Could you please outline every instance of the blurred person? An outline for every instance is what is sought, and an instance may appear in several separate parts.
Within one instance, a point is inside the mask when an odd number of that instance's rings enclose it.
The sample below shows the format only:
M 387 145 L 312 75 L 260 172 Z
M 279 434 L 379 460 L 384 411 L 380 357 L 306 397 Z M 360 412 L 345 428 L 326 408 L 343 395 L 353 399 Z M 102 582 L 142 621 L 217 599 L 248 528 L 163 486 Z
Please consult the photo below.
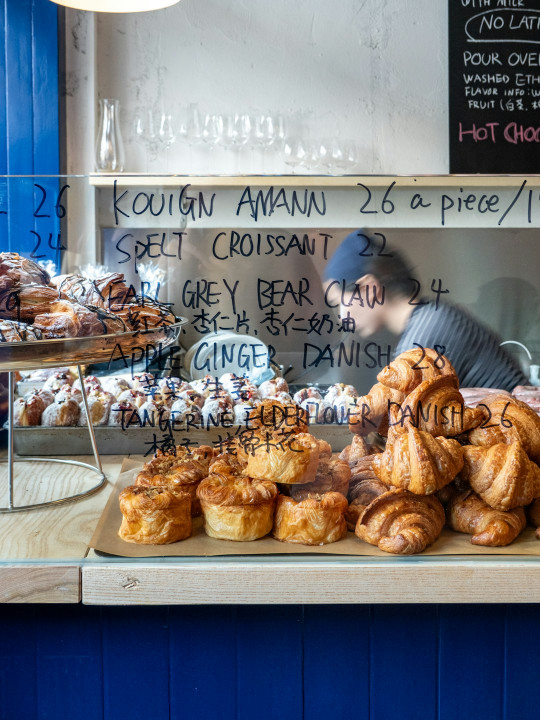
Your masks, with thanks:
M 398 251 L 390 247 L 378 236 L 358 230 L 349 234 L 338 247 L 326 265 L 323 275 L 323 286 L 327 304 L 339 310 L 341 320 L 347 319 L 356 333 L 365 339 L 385 328 L 400 337 L 394 355 L 416 347 L 433 348 L 446 356 L 454 366 L 462 387 L 492 387 L 511 391 L 515 386 L 528 384 L 528 380 L 516 361 L 500 344 L 501 340 L 493 330 L 479 321 L 464 309 L 443 300 L 440 293 L 437 302 L 415 295 L 419 285 L 413 279 L 413 271 L 406 258 Z

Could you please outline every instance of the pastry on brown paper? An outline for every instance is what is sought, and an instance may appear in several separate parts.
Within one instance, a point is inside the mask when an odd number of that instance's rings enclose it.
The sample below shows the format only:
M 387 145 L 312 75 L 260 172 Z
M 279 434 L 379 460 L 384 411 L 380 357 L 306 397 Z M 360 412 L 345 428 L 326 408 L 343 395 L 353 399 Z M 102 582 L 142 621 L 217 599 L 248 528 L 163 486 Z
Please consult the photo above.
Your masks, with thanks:
M 128 486 L 120 494 L 119 499 L 120 507 L 123 517 L 118 534 L 124 540 L 128 542 L 147 544 L 168 544 L 188 538 L 192 533 L 191 506 L 191 498 L 189 493 L 165 487 L 154 487 Z
M 274 482 L 286 484 L 309 483 L 315 480 L 319 460 L 320 450 L 316 439 L 308 433 L 299 433 L 283 439 L 278 436 L 269 436 L 265 439 L 260 440 L 247 455 L 247 463 L 246 472 L 249 476 L 268 479 Z
M 384 385 L 407 394 L 413 390 L 424 381 L 433 379 L 442 375 L 457 375 L 449 359 L 430 348 L 423 349 L 417 348 L 402 352 L 397 358 L 382 369 L 377 376 L 377 380 Z
M 472 534 L 471 543 L 475 545 L 492 546 L 506 546 L 513 542 L 527 524 L 523 507 L 517 507 L 512 510 L 504 511 L 494 509 L 487 504 L 481 497 L 471 490 L 467 490 L 456 495 L 450 502 L 447 507 L 448 524 L 454 531 Z
M 463 466 L 463 454 L 461 445 L 455 440 L 443 437 L 433 437 L 430 433 L 419 430 L 410 425 L 402 429 L 391 428 L 385 451 L 374 456 L 372 462 L 375 474 L 386 485 L 402 488 L 419 495 L 427 495 L 435 492 L 452 481 Z
M 304 484 L 296 484 L 290 486 L 290 496 L 296 499 L 302 499 L 306 497 L 310 494 L 316 494 L 320 495 L 329 492 L 338 492 L 347 497 L 351 475 L 351 470 L 347 462 L 338 458 L 329 457 L 323 457 L 319 462 L 317 469 L 315 478 L 312 482 Z
M 519 441 L 530 458 L 540 464 L 540 418 L 533 409 L 524 402 L 505 394 L 501 395 L 489 396 L 483 401 L 483 405 L 488 408 L 490 416 L 482 426 L 474 429 L 469 434 L 470 444 L 488 447 L 497 443 L 510 443 Z
M 528 507 L 527 510 L 527 514 L 529 521 L 536 529 L 536 538 L 540 540 L 540 498 L 536 498 Z
M 424 381 L 405 397 L 398 412 L 392 422 L 396 422 L 402 427 L 409 424 L 436 436 L 452 437 L 468 431 L 480 425 L 485 421 L 487 414 L 482 407 L 472 408 L 466 407 L 461 394 L 458 389 L 458 382 L 457 377 L 450 375 L 443 375 L 431 380 Z
M 205 532 L 211 537 L 224 540 L 249 541 L 263 537 L 271 531 L 273 523 L 275 504 L 278 493 L 277 486 L 269 480 L 258 479 L 242 475 L 213 473 L 201 482 L 197 490 L 197 495 L 201 504 L 204 521 Z
M 347 508 L 347 499 L 339 493 L 331 492 L 320 495 L 313 495 L 297 502 L 294 498 L 279 495 L 277 504 L 274 523 L 273 536 L 278 540 L 286 542 L 317 546 L 335 542 L 345 537 L 347 530 L 344 514 Z
M 349 420 L 349 430 L 355 434 L 366 435 L 373 432 L 377 432 L 382 435 L 386 435 L 388 430 L 389 418 L 389 412 L 394 405 L 400 405 L 406 397 L 405 393 L 391 388 L 381 383 L 376 383 L 369 391 L 367 395 L 358 397 L 356 401 L 356 409 L 351 414 Z
M 540 469 L 528 456 L 519 442 L 515 442 L 508 445 L 504 443 L 498 443 L 490 447 L 474 446 L 470 445 L 463 448 L 463 454 L 464 462 L 461 477 L 469 482 L 473 490 L 477 492 L 484 501 L 493 508 L 505 511 L 518 507 L 527 505 L 534 499 L 540 496 Z
M 415 554 L 421 552 L 439 537 L 445 522 L 445 512 L 440 502 L 435 495 L 420 496 L 401 489 L 392 489 L 376 497 L 364 510 L 357 522 L 355 533 L 359 538 L 387 552 L 397 554 Z

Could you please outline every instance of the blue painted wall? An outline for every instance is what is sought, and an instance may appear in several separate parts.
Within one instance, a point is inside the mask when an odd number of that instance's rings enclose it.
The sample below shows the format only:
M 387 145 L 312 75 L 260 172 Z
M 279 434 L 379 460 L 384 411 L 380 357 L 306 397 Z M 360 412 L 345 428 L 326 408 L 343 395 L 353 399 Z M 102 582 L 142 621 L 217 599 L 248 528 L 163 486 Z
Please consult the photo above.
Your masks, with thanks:
M 513 720 L 538 717 L 540 681 L 540 609 L 539 605 L 511 606 L 303 606 L 163 607 L 9 606 L 0 607 L 0 720 L 125 720 L 234 720 L 386 720 L 391 717 L 401 720 Z

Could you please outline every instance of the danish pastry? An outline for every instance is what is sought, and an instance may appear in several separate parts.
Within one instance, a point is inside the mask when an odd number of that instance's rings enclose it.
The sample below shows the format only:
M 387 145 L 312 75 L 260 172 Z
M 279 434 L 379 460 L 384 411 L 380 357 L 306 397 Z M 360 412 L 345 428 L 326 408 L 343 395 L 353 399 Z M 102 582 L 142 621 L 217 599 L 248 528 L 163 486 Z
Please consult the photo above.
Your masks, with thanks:
M 274 482 L 288 484 L 309 483 L 315 480 L 320 452 L 317 441 L 309 433 L 300 433 L 281 440 L 276 436 L 270 436 L 257 442 L 247 456 L 247 474 L 253 477 L 265 478 Z
M 273 532 L 273 537 L 280 541 L 317 546 L 335 542 L 346 536 L 347 528 L 345 517 L 345 512 L 347 508 L 347 499 L 341 494 L 334 491 L 320 495 L 315 494 L 302 500 L 298 501 L 291 497 L 280 495 L 277 502 Z
M 124 541 L 145 544 L 168 544 L 185 539 L 192 534 L 191 505 L 191 499 L 189 493 L 165 487 L 150 487 L 128 486 L 120 494 L 119 499 L 120 507 L 123 517 L 118 534 Z
M 200 501 L 204 518 L 205 532 L 211 537 L 224 540 L 245 541 L 255 540 L 266 535 L 272 530 L 275 504 L 278 493 L 277 487 L 273 482 L 241 475 L 213 473 L 201 482 L 197 490 L 197 496 Z

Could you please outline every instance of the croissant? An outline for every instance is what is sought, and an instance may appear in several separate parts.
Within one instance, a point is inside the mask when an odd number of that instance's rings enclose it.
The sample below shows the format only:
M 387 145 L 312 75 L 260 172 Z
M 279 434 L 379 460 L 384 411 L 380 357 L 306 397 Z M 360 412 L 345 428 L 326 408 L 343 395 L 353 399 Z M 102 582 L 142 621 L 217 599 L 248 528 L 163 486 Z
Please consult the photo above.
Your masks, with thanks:
M 412 424 L 419 429 L 429 432 L 433 435 L 449 437 L 461 434 L 479 425 L 484 421 L 486 414 L 482 408 L 471 408 L 465 407 L 463 399 L 458 389 L 458 379 L 452 375 L 444 375 L 431 380 L 422 381 L 405 399 L 398 414 L 399 425 Z
M 373 469 L 378 478 L 385 484 L 406 489 L 415 494 L 423 495 L 432 494 L 452 481 L 463 465 L 463 454 L 461 445 L 455 440 L 442 437 L 435 437 L 410 425 L 399 432 L 392 428 L 385 451 L 373 457 Z
M 439 537 L 445 522 L 445 512 L 440 502 L 434 495 L 424 496 L 415 495 L 403 489 L 392 489 L 376 497 L 365 509 L 359 518 L 354 533 L 360 538 L 386 552 L 398 554 L 413 554 L 421 552 Z
M 510 396 L 501 394 L 484 399 L 483 405 L 489 410 L 490 418 L 480 427 L 476 428 L 469 433 L 469 441 L 474 445 L 489 446 L 499 443 L 511 443 L 515 441 L 520 441 L 525 451 L 534 462 L 540 463 L 540 417 L 524 402 Z
M 356 464 L 357 461 L 363 457 L 371 455 L 373 451 L 371 447 L 364 438 L 362 435 L 354 435 L 351 443 L 344 448 L 340 453 L 339 458 L 347 462 L 351 467 Z
M 346 497 L 349 489 L 349 482 L 351 475 L 351 470 L 348 464 L 344 461 L 337 458 L 327 457 L 319 458 L 319 462 L 314 480 L 308 483 L 299 485 L 291 485 L 290 490 L 290 495 L 296 499 L 302 499 L 306 497 L 311 493 L 318 494 L 323 494 L 329 492 L 338 492 Z
M 505 546 L 514 541 L 526 525 L 525 513 L 522 507 L 507 511 L 503 511 L 492 508 L 470 489 L 458 494 L 452 499 L 447 507 L 448 524 L 454 531 L 472 534 L 471 543 L 475 545 L 494 546 Z
M 442 375 L 456 375 L 454 368 L 446 357 L 429 348 L 424 349 L 416 348 L 402 353 L 392 362 L 385 366 L 377 376 L 379 382 L 391 388 L 408 394 L 418 386 L 422 381 L 431 380 Z
M 348 498 L 350 502 L 358 498 L 363 500 L 365 506 L 376 496 L 387 490 L 388 486 L 383 483 L 377 476 L 373 467 L 373 460 L 375 455 L 363 457 L 351 470 L 351 478 L 349 484 L 349 489 Z
M 515 442 L 510 444 L 500 443 L 487 448 L 479 446 L 467 446 L 463 448 L 463 457 L 464 461 L 461 477 L 469 482 L 471 486 L 487 504 L 496 509 L 506 511 L 516 507 L 528 505 L 532 500 L 540 496 L 540 468 L 530 460 L 519 442 Z
M 370 389 L 368 394 L 357 398 L 355 411 L 351 413 L 349 420 L 349 430 L 355 434 L 366 435 L 372 432 L 378 432 L 383 435 L 387 433 L 389 411 L 392 406 L 401 404 L 405 398 L 405 393 L 400 392 L 380 383 L 377 383 Z
M 536 533 L 536 537 L 540 540 L 540 498 L 536 498 L 532 503 L 527 509 L 527 512 L 530 523 L 537 528 Z

